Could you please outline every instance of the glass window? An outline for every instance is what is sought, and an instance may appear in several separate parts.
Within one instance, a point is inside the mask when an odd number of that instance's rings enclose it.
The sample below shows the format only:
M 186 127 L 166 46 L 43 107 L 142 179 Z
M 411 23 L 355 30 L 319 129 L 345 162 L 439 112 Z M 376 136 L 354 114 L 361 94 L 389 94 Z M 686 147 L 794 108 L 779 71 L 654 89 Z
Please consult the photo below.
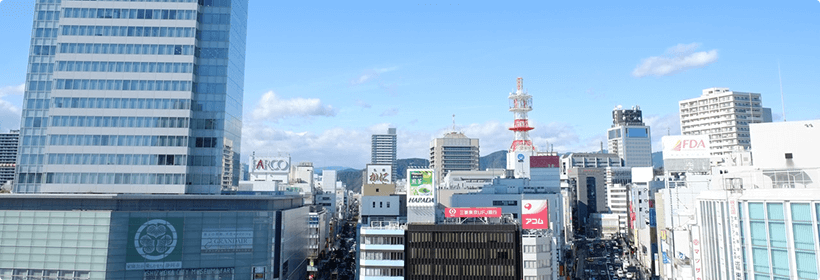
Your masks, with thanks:
M 797 276 L 802 279 L 818 279 L 817 266 L 816 257 L 813 252 L 797 252 L 795 257 L 796 263 Z
M 782 220 L 784 219 L 783 204 L 781 203 L 767 203 L 768 217 L 771 220 Z

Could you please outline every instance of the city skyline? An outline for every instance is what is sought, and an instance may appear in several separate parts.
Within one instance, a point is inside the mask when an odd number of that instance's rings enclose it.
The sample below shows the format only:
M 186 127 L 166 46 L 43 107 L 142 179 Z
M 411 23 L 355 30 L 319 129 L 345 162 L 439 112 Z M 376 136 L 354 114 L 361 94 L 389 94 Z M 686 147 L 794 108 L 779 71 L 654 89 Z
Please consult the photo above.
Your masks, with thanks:
M 788 120 L 818 119 L 820 115 L 809 106 L 817 101 L 818 58 L 811 55 L 818 45 L 820 25 L 814 16 L 820 5 L 814 1 L 789 3 L 756 3 L 740 2 L 715 7 L 693 2 L 684 4 L 647 3 L 640 8 L 620 7 L 618 3 L 601 3 L 593 7 L 573 3 L 504 5 L 484 3 L 414 3 L 410 4 L 366 3 L 329 4 L 311 8 L 297 3 L 251 2 L 249 15 L 242 156 L 254 151 L 289 152 L 295 161 L 313 161 L 318 166 L 362 166 L 369 161 L 369 136 L 391 127 L 398 127 L 398 158 L 425 157 L 430 141 L 451 129 L 451 115 L 456 114 L 456 129 L 482 141 L 482 155 L 507 149 L 514 135 L 506 129 L 512 125 L 511 113 L 506 109 L 507 94 L 515 89 L 515 77 L 524 77 L 524 86 L 535 99 L 530 118 L 535 127 L 531 134 L 536 146 L 545 147 L 548 140 L 558 152 L 596 151 L 605 139 L 612 107 L 640 105 L 644 111 L 646 124 L 652 127 L 653 151 L 659 151 L 660 135 L 680 134 L 677 101 L 699 96 L 702 89 L 717 87 L 762 94 L 763 106 L 772 108 L 774 121 L 783 121 L 777 68 L 780 63 Z M 0 65 L 0 130 L 18 129 L 32 18 L 33 4 L 17 0 L 0 2 L 1 24 L 10 27 L 1 32 L 9 43 L 3 44 L 4 58 Z

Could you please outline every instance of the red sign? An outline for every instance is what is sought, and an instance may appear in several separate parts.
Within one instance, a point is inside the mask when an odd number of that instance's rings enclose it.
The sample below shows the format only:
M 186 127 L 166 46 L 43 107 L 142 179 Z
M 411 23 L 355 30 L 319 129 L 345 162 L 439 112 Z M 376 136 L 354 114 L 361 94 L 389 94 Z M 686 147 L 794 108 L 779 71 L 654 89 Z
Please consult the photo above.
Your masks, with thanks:
M 522 200 L 522 229 L 549 229 L 549 209 L 547 200 Z
M 483 218 L 485 217 L 490 218 L 496 218 L 501 217 L 501 208 L 497 207 L 487 207 L 483 208 L 445 208 L 445 218 Z
M 531 156 L 530 159 L 530 167 L 533 168 L 558 168 L 559 166 L 559 157 L 557 156 Z
M 687 149 L 702 149 L 706 148 L 705 142 L 702 140 L 682 139 L 684 140 L 681 140 L 677 141 L 673 149 L 675 151 L 679 151 Z

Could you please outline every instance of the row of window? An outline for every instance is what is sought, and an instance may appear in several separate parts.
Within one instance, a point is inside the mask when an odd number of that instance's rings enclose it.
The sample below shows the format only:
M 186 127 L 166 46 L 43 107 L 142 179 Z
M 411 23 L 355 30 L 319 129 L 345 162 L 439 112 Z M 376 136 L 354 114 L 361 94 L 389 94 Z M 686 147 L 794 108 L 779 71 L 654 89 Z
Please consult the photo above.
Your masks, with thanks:
M 53 107 L 58 108 L 79 108 L 102 109 L 108 109 L 110 108 L 117 109 L 121 108 L 126 109 L 191 109 L 191 100 L 185 99 L 131 98 L 81 98 L 55 97 L 53 100 Z
M 140 128 L 146 127 L 149 128 L 188 128 L 189 124 L 189 118 L 181 117 L 120 117 L 98 116 L 51 116 L 51 127 L 117 127 Z
M 376 252 L 366 251 L 361 253 L 362 255 L 361 257 L 365 260 L 404 260 L 404 252 Z
M 59 12 L 55 11 L 38 11 L 36 16 L 36 20 L 59 20 Z
M 71 0 L 74 1 L 89 1 L 110 2 L 163 2 L 182 3 L 194 3 L 198 1 L 196 0 Z M 41 1 L 47 1 L 45 0 L 40 0 L 42 4 L 43 2 Z M 55 0 L 50 0 L 53 1 Z
M 404 237 L 402 236 L 365 236 L 364 241 L 366 242 L 363 244 L 378 244 L 399 245 L 403 245 L 404 243 Z
M 56 46 L 42 45 L 34 45 L 33 48 L 33 55 L 55 55 L 57 47 Z
M 549 260 L 542 259 L 540 260 L 528 260 L 524 261 L 524 269 L 531 269 L 544 268 L 549 266 L 548 261 Z
M 148 44 L 112 44 L 98 43 L 94 44 L 90 43 L 61 43 L 59 46 L 60 53 L 93 54 L 132 54 L 155 55 L 194 55 L 194 47 L 190 45 L 170 45 Z
M 126 26 L 103 26 L 81 25 L 64 25 L 61 29 L 61 35 L 68 36 L 104 36 L 127 37 L 175 37 L 184 38 L 195 37 L 196 32 L 194 27 L 158 27 Z
M 50 184 L 124 184 L 147 185 L 180 185 L 185 184 L 185 174 L 144 173 L 133 174 L 129 173 L 46 173 L 45 183 Z
M 57 61 L 57 71 L 97 72 L 125 72 L 148 73 L 193 73 L 193 63 L 134 62 L 119 62 L 97 61 Z M 43 65 L 47 63 L 32 63 L 32 69 L 38 68 L 43 69 Z M 47 64 L 50 73 L 54 64 Z M 31 73 L 36 73 L 33 69 Z
M 30 69 L 30 73 L 53 73 L 54 67 L 54 63 L 31 63 Z
M 191 20 L 196 19 L 197 10 L 149 9 L 125 9 L 97 8 L 63 8 L 63 18 L 94 18 L 117 19 L 160 19 L 183 20 Z
M 58 34 L 58 29 L 56 28 L 38 28 L 34 29 L 34 37 L 37 38 L 56 38 Z
M 165 147 L 188 147 L 188 136 L 153 136 L 131 135 L 56 135 L 49 135 L 49 145 L 60 146 L 142 146 Z
M 56 79 L 57 83 L 55 89 L 76 90 L 102 90 L 145 91 L 192 91 L 192 81 L 179 81 L 159 80 L 155 81 L 151 80 L 100 80 L 78 79 Z
M 69 165 L 178 165 L 186 165 L 187 161 L 187 155 L 130 154 L 64 154 L 48 154 L 48 164 Z

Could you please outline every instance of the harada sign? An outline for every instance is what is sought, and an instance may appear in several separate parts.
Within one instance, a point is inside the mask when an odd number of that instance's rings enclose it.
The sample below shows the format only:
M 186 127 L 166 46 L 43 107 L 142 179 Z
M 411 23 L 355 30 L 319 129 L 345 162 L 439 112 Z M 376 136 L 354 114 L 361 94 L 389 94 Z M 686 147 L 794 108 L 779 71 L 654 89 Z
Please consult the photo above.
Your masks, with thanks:
M 708 136 L 704 135 L 693 135 L 691 136 L 665 136 L 662 138 L 663 148 L 663 158 L 666 159 L 701 158 L 709 158 L 710 146 Z
M 131 218 L 129 221 L 129 228 L 126 261 L 126 270 L 159 269 L 174 269 L 181 268 L 183 218 L 158 218 L 154 219 L 138 218 Z
M 433 175 L 434 171 L 431 169 L 419 169 L 415 170 L 408 170 L 407 202 L 408 206 L 435 206 L 435 180 Z

